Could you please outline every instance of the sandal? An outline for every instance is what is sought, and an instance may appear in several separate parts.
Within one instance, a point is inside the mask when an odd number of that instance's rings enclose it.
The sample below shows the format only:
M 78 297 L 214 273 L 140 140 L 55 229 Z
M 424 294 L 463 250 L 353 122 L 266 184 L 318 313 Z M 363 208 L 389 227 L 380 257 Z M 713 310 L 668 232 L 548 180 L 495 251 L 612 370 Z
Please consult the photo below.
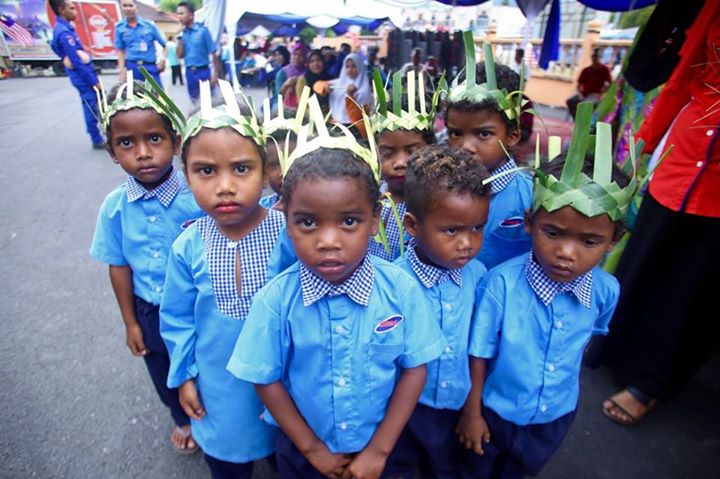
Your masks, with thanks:
M 603 412 L 606 417 L 615 423 L 626 426 L 633 425 L 637 423 L 658 404 L 658 400 L 647 395 L 635 387 L 630 386 L 608 398 L 603 405 Z M 639 404 L 638 411 L 634 413 L 629 412 L 627 401 L 623 401 L 623 397 Z M 620 403 L 625 402 L 625 407 Z
M 193 454 L 199 450 L 199 446 L 193 439 L 190 426 L 176 426 L 172 433 L 171 438 L 171 442 L 176 451 L 180 454 L 187 455 Z M 175 443 L 172 436 L 176 435 L 180 437 L 180 438 L 184 439 L 184 443 L 185 447 L 182 447 Z

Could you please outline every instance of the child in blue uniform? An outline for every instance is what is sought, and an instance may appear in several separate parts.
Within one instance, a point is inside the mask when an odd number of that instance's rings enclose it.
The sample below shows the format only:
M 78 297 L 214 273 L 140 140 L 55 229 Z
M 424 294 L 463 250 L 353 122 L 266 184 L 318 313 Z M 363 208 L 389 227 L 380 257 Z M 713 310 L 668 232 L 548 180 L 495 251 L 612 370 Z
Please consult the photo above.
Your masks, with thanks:
M 106 197 L 100 210 L 90 253 L 95 258 L 109 265 L 110 278 L 126 328 L 126 342 L 132 354 L 143 357 L 161 401 L 169 408 L 176 426 L 170 439 L 179 452 L 194 452 L 198 448 L 190 434 L 189 419 L 180 406 L 177 389 L 165 386 L 170 364 L 167 350 L 160 337 L 158 313 L 168 253 L 173 242 L 182 230 L 183 223 L 203 215 L 180 173 L 172 167 L 173 157 L 179 147 L 180 139 L 172 123 L 147 97 L 134 94 L 134 83 L 127 83 L 112 91 L 108 110 L 103 112 L 103 122 L 107 129 L 107 148 L 110 155 L 128 174 L 127 180 Z
M 580 365 L 585 346 L 593 334 L 606 334 L 620 292 L 616 279 L 596 266 L 614 246 L 623 233 L 623 218 L 636 185 L 612 165 L 610 126 L 603 123 L 604 134 L 598 137 L 594 160 L 577 140 L 578 130 L 567 155 L 545 164 L 536 175 L 532 211 L 526 215 L 526 229 L 532 240 L 532 251 L 508 261 L 488 273 L 481 284 L 470 335 L 472 389 L 459 423 L 459 440 L 467 447 L 460 460 L 462 478 L 520 478 L 538 473 L 561 443 L 573 421 L 578 402 Z M 585 126 L 589 129 L 592 105 L 588 104 Z
M 182 158 L 189 185 L 199 205 L 208 214 L 187 228 L 174 243 L 170 254 L 160 310 L 162 336 L 170 352 L 171 366 L 167 381 L 170 387 L 179 387 L 181 404 L 191 419 L 194 437 L 203 450 L 213 478 L 251 478 L 254 460 L 269 456 L 273 451 L 273 430 L 259 419 L 263 409 L 252 384 L 235 378 L 225 368 L 249 310 L 252 297 L 265 282 L 267 259 L 285 220 L 280 212 L 263 208 L 258 204 L 265 179 L 264 170 L 265 159 L 264 136 L 255 118 L 242 116 L 231 87 L 227 82 L 219 81 L 225 104 L 215 108 L 211 107 L 209 83 L 201 83 L 201 111 L 189 120 L 185 131 Z
M 302 118 L 293 119 L 299 113 L 294 109 L 281 107 L 276 117 L 270 119 L 270 102 L 267 98 L 264 105 L 264 112 L 267 112 L 263 126 L 268 137 L 267 148 L 268 157 L 267 164 L 267 172 L 268 184 L 274 192 L 261 198 L 260 204 L 266 208 L 274 208 L 282 210 L 282 174 L 280 158 L 286 151 L 291 152 L 295 149 L 297 141 L 297 129 L 300 125 Z
M 436 101 L 428 101 L 428 110 L 425 106 L 424 87 L 421 80 L 418 88 L 418 98 L 414 93 L 416 89 L 402 88 L 402 73 L 398 72 L 393 77 L 392 89 L 401 91 L 401 101 L 382 107 L 385 103 L 385 95 L 380 86 L 380 79 L 376 80 L 376 90 L 378 94 L 378 108 L 373 116 L 375 137 L 381 162 L 382 190 L 389 195 L 395 205 L 397 214 L 401 222 L 406 213 L 405 196 L 405 177 L 409 158 L 416 151 L 435 142 L 435 136 L 432 130 Z M 388 249 L 380 242 L 371 239 L 368 252 L 391 262 L 401 255 L 401 243 L 406 241 L 406 237 L 400 238 L 401 230 L 389 201 L 383 200 L 380 218 L 384 226 L 387 239 Z M 416 78 L 424 78 L 413 71 L 408 73 L 406 81 L 414 85 Z M 393 92 L 387 92 L 392 98 Z M 419 95 L 423 95 L 422 102 Z
M 434 477 L 441 479 L 455 479 L 458 475 L 456 460 L 457 441 L 455 435 L 459 414 L 470 389 L 470 378 L 467 355 L 467 344 L 477 285 L 487 270 L 475 257 L 482 245 L 483 227 L 487 220 L 489 201 L 489 188 L 482 183 L 488 178 L 487 170 L 467 153 L 445 147 L 427 147 L 413 155 L 407 170 L 405 228 L 412 236 L 406 257 L 395 262 L 419 283 L 423 295 L 415 300 L 426 302 L 425 307 L 437 321 L 448 343 L 440 358 L 428 364 L 427 381 L 419 401 L 388 462 L 386 473 L 393 478 L 413 478 L 420 458 L 424 457 Z
M 368 238 L 377 230 L 379 185 L 370 167 L 359 158 L 358 149 L 347 149 L 321 134 L 319 149 L 303 149 L 284 177 L 283 189 L 289 233 L 300 261 L 272 280 L 256 296 L 246 325 L 227 368 L 239 377 L 254 383 L 267 409 L 265 419 L 279 425 L 276 453 L 281 479 L 337 477 L 379 478 L 395 443 L 412 412 L 426 380 L 425 364 L 439 356 L 445 345 L 436 323 L 416 301 L 421 294 L 411 278 L 396 266 L 367 253 Z M 345 137 L 346 143 L 355 142 L 348 130 Z M 323 117 L 318 104 L 315 110 Z
M 448 142 L 451 147 L 467 150 L 478 161 L 484 164 L 492 177 L 505 171 L 509 174 L 495 178 L 490 184 L 491 192 L 490 211 L 487 225 L 484 231 L 484 241 L 478 259 L 489 268 L 530 250 L 531 242 L 523 227 L 524 212 L 530 208 L 532 193 L 532 180 L 527 174 L 516 171 L 517 167 L 513 159 L 508 157 L 506 152 L 521 140 L 518 120 L 519 106 L 502 104 L 494 93 L 516 92 L 520 88 L 519 76 L 505 65 L 494 65 L 496 74 L 488 80 L 484 64 L 478 64 L 475 72 L 478 84 L 485 83 L 485 89 L 460 75 L 465 83 L 452 89 L 449 95 L 445 112 L 445 121 L 448 132 Z M 470 47 L 466 44 L 469 65 L 475 65 L 474 46 L 471 39 Z

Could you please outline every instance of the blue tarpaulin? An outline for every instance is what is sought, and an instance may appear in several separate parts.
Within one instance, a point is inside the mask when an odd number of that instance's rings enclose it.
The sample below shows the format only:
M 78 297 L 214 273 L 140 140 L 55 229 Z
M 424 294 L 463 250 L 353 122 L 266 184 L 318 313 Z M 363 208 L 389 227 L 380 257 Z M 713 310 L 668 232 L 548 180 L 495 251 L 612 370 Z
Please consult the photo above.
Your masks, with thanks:
M 266 14 L 246 13 L 240 17 L 237 26 L 236 34 L 239 36 L 246 34 L 258 25 L 262 25 L 269 30 L 276 36 L 294 36 L 305 27 L 310 26 L 306 21 L 309 17 L 290 14 Z M 347 32 L 348 28 L 352 25 L 357 25 L 369 30 L 373 30 L 377 28 L 389 18 L 369 18 L 355 17 L 338 18 L 339 22 L 332 28 L 335 33 L 341 35 Z

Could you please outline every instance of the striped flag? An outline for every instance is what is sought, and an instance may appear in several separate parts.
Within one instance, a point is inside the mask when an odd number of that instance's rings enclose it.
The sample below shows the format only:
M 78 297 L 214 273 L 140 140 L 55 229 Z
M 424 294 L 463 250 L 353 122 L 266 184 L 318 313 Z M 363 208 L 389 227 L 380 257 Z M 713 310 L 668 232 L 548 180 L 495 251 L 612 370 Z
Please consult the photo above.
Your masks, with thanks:
M 6 35 L 23 46 L 31 46 L 33 43 L 33 38 L 29 31 L 6 15 L 0 14 L 0 30 Z

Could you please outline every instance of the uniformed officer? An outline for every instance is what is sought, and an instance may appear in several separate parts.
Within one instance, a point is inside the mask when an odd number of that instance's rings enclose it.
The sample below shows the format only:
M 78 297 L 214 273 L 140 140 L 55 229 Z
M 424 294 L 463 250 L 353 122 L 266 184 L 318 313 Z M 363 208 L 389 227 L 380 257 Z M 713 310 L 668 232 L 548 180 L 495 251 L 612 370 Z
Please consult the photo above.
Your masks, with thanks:
M 154 24 L 138 16 L 136 12 L 136 0 L 121 0 L 120 5 L 125 18 L 116 24 L 114 45 L 118 52 L 119 78 L 121 82 L 126 81 L 126 69 L 132 69 L 134 73 L 134 78 L 143 78 L 139 68 L 144 66 L 157 82 L 162 85 L 160 74 L 165 68 L 165 59 L 167 55 L 166 42 L 157 28 Z M 163 56 L 156 63 L 156 56 L 155 41 L 163 47 Z
M 176 12 L 184 29 L 178 39 L 176 54 L 179 59 L 185 59 L 187 85 L 189 94 L 192 100 L 196 102 L 199 97 L 199 82 L 203 80 L 210 80 L 211 83 L 216 84 L 218 72 L 221 71 L 217 45 L 207 28 L 201 24 L 194 23 L 194 7 L 190 2 L 183 1 L 178 4 Z M 212 58 L 213 66 L 212 71 L 209 63 Z
M 72 84 L 78 91 L 81 97 L 86 128 L 92 140 L 93 148 L 104 149 L 104 140 L 98 127 L 98 119 L 97 98 L 94 86 L 100 87 L 99 81 L 95 73 L 91 58 L 82 45 L 74 27 L 70 22 L 74 21 L 77 15 L 74 5 L 68 0 L 50 0 L 50 5 L 57 18 L 55 24 L 51 46 L 52 50 L 63 60 L 66 72 Z

